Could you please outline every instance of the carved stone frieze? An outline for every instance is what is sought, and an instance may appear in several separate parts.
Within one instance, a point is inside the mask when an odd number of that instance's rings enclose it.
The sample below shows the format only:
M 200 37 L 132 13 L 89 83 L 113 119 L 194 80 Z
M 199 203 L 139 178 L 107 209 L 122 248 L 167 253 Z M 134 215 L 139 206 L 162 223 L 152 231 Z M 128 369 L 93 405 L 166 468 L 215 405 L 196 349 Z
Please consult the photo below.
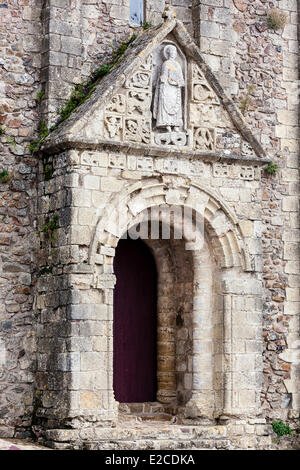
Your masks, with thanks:
M 153 171 L 153 158 L 149 157 L 138 157 L 137 160 L 136 166 L 138 171 Z
M 213 176 L 218 177 L 229 177 L 230 169 L 230 165 L 226 163 L 214 163 L 213 166 Z
M 123 154 L 118 155 L 114 154 L 110 154 L 109 157 L 108 161 L 108 165 L 112 168 L 119 168 L 123 169 L 126 168 L 126 156 Z
M 241 166 L 240 169 L 239 173 L 239 177 L 244 180 L 253 180 L 254 178 L 255 172 L 255 168 L 252 166 Z
M 220 126 L 220 123 L 223 122 L 220 106 L 216 105 L 200 103 L 190 103 L 189 110 L 190 108 L 190 113 L 189 120 L 191 125 L 200 125 L 204 122 L 208 122 L 210 126 Z
M 154 136 L 154 140 L 157 145 L 168 145 L 185 146 L 187 142 L 187 134 L 184 132 L 166 132 L 162 133 L 156 133 Z
M 151 91 L 152 73 L 151 69 L 152 65 L 152 56 L 150 55 L 140 69 L 127 79 L 125 86 L 119 90 L 119 92 L 112 97 L 105 110 L 104 125 L 104 138 L 111 140 L 119 140 L 124 142 L 128 142 L 148 144 L 151 142 L 151 103 L 152 95 Z

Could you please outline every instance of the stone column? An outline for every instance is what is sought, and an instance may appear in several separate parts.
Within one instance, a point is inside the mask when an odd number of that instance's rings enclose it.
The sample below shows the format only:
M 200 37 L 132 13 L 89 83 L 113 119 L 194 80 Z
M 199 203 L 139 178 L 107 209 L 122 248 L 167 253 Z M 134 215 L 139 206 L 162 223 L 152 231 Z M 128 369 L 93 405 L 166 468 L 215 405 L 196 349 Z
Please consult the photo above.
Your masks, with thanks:
M 185 408 L 185 416 L 189 418 L 199 418 L 203 424 L 213 421 L 213 416 L 215 403 L 214 386 L 213 340 L 213 332 L 214 322 L 212 304 L 212 268 L 208 249 L 207 248 L 201 253 L 195 253 L 194 258 L 194 295 L 193 318 L 193 371 L 192 396 Z

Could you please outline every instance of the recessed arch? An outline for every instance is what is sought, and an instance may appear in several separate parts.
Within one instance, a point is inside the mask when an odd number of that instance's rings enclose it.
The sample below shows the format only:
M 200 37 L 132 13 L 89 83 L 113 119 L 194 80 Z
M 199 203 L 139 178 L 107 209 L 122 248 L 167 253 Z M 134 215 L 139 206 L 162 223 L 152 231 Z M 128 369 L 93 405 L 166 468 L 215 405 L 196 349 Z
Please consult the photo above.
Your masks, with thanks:
M 134 225 L 136 216 L 146 210 L 159 205 L 172 206 L 179 206 L 195 210 L 203 219 L 211 238 L 216 255 L 223 267 L 241 266 L 246 271 L 252 270 L 247 248 L 243 241 L 237 218 L 231 209 L 216 193 L 197 184 L 184 185 L 180 182 L 169 186 L 154 178 L 125 187 L 117 196 L 112 197 L 96 225 L 89 252 L 89 264 L 95 264 L 97 251 L 100 245 L 109 246 L 116 246 L 116 241 L 129 227 Z

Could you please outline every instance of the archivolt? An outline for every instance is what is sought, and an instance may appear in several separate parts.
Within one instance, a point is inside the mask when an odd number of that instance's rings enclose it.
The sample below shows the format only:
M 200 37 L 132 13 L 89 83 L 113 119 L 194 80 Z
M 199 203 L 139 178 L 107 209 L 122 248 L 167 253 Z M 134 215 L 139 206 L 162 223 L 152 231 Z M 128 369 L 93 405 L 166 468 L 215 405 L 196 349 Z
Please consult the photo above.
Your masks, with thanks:
M 198 184 L 183 185 L 181 181 L 177 183 L 166 184 L 155 178 L 150 178 L 126 187 L 119 193 L 113 196 L 98 221 L 96 225 L 89 253 L 89 264 L 94 264 L 100 246 L 115 247 L 122 234 L 136 223 L 140 214 L 147 209 L 157 206 L 177 206 L 188 207 L 200 213 L 204 218 L 205 227 L 213 247 L 216 258 L 222 267 L 241 266 L 246 272 L 251 270 L 250 260 L 238 224 L 238 219 L 230 208 L 220 198 L 216 193 Z

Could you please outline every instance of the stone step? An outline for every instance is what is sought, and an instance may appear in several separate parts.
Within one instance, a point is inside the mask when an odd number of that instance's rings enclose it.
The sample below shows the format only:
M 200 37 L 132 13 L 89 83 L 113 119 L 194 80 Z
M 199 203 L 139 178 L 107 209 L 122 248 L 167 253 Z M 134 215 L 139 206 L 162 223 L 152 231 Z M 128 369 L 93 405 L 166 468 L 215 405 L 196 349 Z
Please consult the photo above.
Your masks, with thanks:
M 178 440 L 167 440 L 169 439 L 161 440 L 142 439 L 140 440 L 123 440 L 125 441 L 117 440 L 111 441 L 101 440 L 94 442 L 88 442 L 84 444 L 84 448 L 88 450 L 164 450 L 193 450 L 216 449 L 228 449 L 230 446 L 230 440 L 220 440 L 216 442 L 211 439 L 204 439 L 188 441 Z
M 174 416 L 173 416 L 169 414 L 159 413 L 161 414 L 149 414 L 151 413 L 147 414 L 138 415 L 138 419 L 139 419 L 145 422 L 148 421 L 155 421 L 166 422 L 174 420 Z
M 226 426 L 188 426 L 164 423 L 160 424 L 154 420 L 153 424 L 150 422 L 142 422 L 129 425 L 110 427 L 98 427 L 84 428 L 80 430 L 76 429 L 51 429 L 46 432 L 47 440 L 52 440 L 60 442 L 73 441 L 80 439 L 89 441 L 96 440 L 139 440 L 148 439 L 163 440 L 167 439 L 188 440 L 203 438 L 207 439 L 214 438 L 224 438 L 228 435 Z
M 78 429 L 52 429 L 47 431 L 45 445 L 57 449 L 75 449 L 124 450 L 128 449 L 143 450 L 176 450 L 225 449 L 268 449 L 271 445 L 271 426 L 265 425 L 248 426 L 247 431 L 243 425 L 230 426 L 226 425 L 197 426 L 174 424 L 156 421 L 145 421 L 125 424 L 114 427 L 94 427 Z

